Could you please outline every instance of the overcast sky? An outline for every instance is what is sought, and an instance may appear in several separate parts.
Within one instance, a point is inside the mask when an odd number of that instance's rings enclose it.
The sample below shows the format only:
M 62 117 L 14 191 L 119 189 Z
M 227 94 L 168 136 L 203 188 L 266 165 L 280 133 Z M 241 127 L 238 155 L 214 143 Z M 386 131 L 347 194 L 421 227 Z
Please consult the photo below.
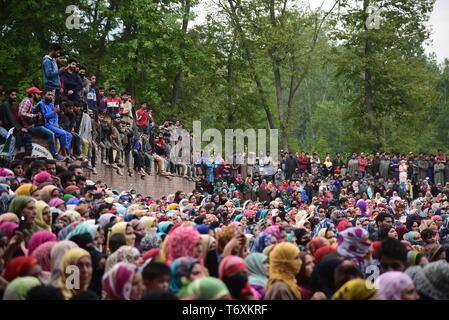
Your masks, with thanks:
M 431 42 L 427 47 L 427 52 L 435 52 L 439 62 L 443 62 L 444 58 L 449 58 L 449 0 L 436 0 L 435 7 L 429 22 L 429 26 L 432 30 Z M 202 0 L 201 5 L 196 8 L 197 18 L 197 23 L 200 23 L 204 21 L 207 11 L 211 10 L 210 4 L 212 0 Z M 309 1 L 312 8 L 317 7 L 324 3 L 323 9 L 330 8 L 336 0 L 302 0 L 306 2 Z

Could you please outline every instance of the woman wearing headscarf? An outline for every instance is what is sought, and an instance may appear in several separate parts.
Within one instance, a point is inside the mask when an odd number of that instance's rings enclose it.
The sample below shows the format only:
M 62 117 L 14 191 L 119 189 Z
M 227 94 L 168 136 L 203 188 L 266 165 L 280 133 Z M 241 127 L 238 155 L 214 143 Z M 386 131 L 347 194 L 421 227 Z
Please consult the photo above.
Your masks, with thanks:
M 31 234 L 40 230 L 35 224 L 35 220 L 37 213 L 35 202 L 33 198 L 26 196 L 16 196 L 10 203 L 8 211 L 14 213 L 21 219 L 23 218 L 24 223 L 27 227 Z
M 33 193 L 39 188 L 37 186 L 29 183 L 25 184 L 23 184 L 18 188 L 14 192 L 16 196 L 25 196 L 32 197 Z
M 92 263 L 90 254 L 86 250 L 79 248 L 75 248 L 67 251 L 64 255 L 61 261 L 60 268 L 60 276 L 58 284 L 59 288 L 61 289 L 66 300 L 71 299 L 75 295 L 83 291 L 87 290 L 90 285 L 92 277 Z M 75 286 L 75 283 L 71 283 L 70 281 L 73 281 L 72 277 L 75 270 L 79 271 L 79 286 Z M 76 269 L 74 268 L 76 265 Z
M 312 273 L 312 284 L 313 292 L 320 292 L 324 293 L 327 298 L 330 299 L 337 289 L 335 283 L 334 274 L 337 267 L 342 264 L 343 260 L 344 259 L 332 257 L 327 257 L 316 264 Z
M 391 271 L 382 274 L 376 279 L 375 284 L 379 291 L 380 297 L 383 300 L 418 300 L 419 296 L 416 291 L 412 279 L 406 274 L 402 272 L 395 271 Z
M 16 223 L 7 221 L 8 220 L 0 220 L 0 232 L 3 232 L 4 236 L 6 236 L 8 242 L 13 237 L 15 232 L 19 227 L 20 226 Z
M 231 300 L 230 292 L 225 284 L 220 280 L 216 278 L 212 277 L 202 277 L 189 284 L 185 292 L 185 296 L 180 299 L 183 299 L 189 297 L 192 299 L 201 300 Z
M 420 233 L 416 231 L 410 231 L 404 235 L 404 241 L 405 241 L 409 242 L 412 246 L 416 245 L 417 246 L 423 246 L 426 244 L 422 240 Z
M 440 261 L 429 263 L 424 266 L 417 266 L 409 267 L 405 272 L 413 281 L 417 292 L 421 298 L 421 300 L 449 300 L 449 265 L 446 261 L 440 260 Z
M 142 298 L 144 291 L 143 279 L 141 273 L 136 265 L 126 262 L 121 262 L 116 264 L 113 268 L 104 275 L 103 280 L 103 288 L 106 295 L 104 300 L 139 300 Z
M 254 252 L 259 252 L 259 253 L 263 252 L 264 249 L 269 246 L 277 243 L 277 242 L 276 238 L 272 235 L 271 234 L 267 234 L 261 233 L 255 240 L 251 248 L 251 252 L 256 253 Z
M 206 269 L 205 271 L 206 275 L 211 276 L 218 277 L 218 258 L 217 247 L 215 238 L 209 235 L 201 235 L 202 248 L 203 252 L 203 257 L 204 265 Z
M 136 236 L 135 235 L 132 227 L 129 223 L 125 222 L 120 222 L 113 225 L 108 234 L 108 249 L 109 247 L 109 240 L 111 236 L 118 233 L 119 234 L 123 234 L 125 237 L 127 246 L 134 246 L 135 244 L 135 240 Z
M 71 238 L 77 235 L 88 233 L 92 237 L 92 241 L 97 236 L 97 232 L 99 228 L 99 225 L 93 225 L 86 222 L 85 222 L 78 224 L 73 230 L 68 233 L 65 239 L 66 240 L 71 240 Z
M 51 227 L 52 223 L 52 216 L 50 208 L 44 201 L 36 201 L 36 205 L 37 213 L 35 221 L 35 224 L 42 230 L 48 231 L 50 232 L 52 231 Z
M 309 300 L 313 297 L 312 280 L 312 276 L 315 264 L 313 255 L 307 252 L 301 252 L 300 255 L 301 263 L 301 267 L 296 277 L 297 282 L 301 292 L 302 300 Z
M 105 269 L 105 272 L 107 272 L 113 268 L 113 266 L 119 262 L 127 262 L 137 265 L 135 266 L 140 266 L 142 263 L 142 258 L 141 258 L 139 250 L 138 251 L 135 247 L 129 246 L 122 246 L 116 251 L 107 258 Z
M 268 281 L 267 273 L 268 267 L 268 258 L 266 255 L 256 252 L 258 253 L 252 253 L 245 257 L 245 261 L 248 267 L 249 274 L 248 281 L 251 287 L 255 289 L 261 296 L 261 300 L 264 298 L 266 291 L 265 289 Z
M 165 234 L 168 234 L 173 226 L 174 226 L 173 222 L 169 221 L 163 221 L 158 223 L 158 231 Z
M 32 276 L 37 278 L 41 276 L 42 267 L 38 264 L 38 260 L 34 258 L 30 257 L 23 256 L 19 256 L 12 259 L 8 261 L 5 268 L 3 276 L 7 281 L 11 281 L 18 277 Z
M 143 237 L 145 236 L 144 225 L 141 221 L 137 219 L 134 219 L 129 222 L 129 223 L 133 229 L 134 234 L 136 238 L 135 239 L 135 247 L 138 249 L 140 249 L 140 244 Z
M 201 237 L 198 231 L 193 227 L 179 227 L 172 231 L 167 237 L 165 246 L 163 249 L 165 263 L 170 266 L 175 259 L 186 256 L 199 259 L 203 267 L 203 257 L 202 259 L 203 251 L 201 241 Z
M 250 287 L 248 280 L 248 274 L 249 276 L 248 267 L 245 261 L 241 257 L 237 256 L 229 255 L 223 259 L 220 263 L 219 268 L 219 278 L 225 283 L 228 288 L 231 295 L 234 300 L 250 300 L 259 299 L 260 295 L 256 291 Z
M 314 255 L 316 251 L 322 247 L 329 246 L 330 244 L 330 242 L 326 239 L 322 237 L 314 237 L 313 239 L 308 242 L 306 246 L 309 252 L 313 255 Z
M 141 252 L 145 252 L 152 249 L 159 248 L 161 247 L 162 241 L 161 237 L 155 234 L 149 234 L 142 238 L 140 245 L 140 250 Z
M 185 292 L 189 284 L 199 278 L 204 276 L 201 266 L 200 261 L 197 259 L 189 257 L 182 257 L 175 260 L 170 267 L 171 271 L 171 278 L 169 284 L 169 289 L 179 297 L 184 297 L 186 296 Z
M 356 262 L 363 274 L 365 271 L 365 265 L 369 258 L 369 252 L 371 244 L 368 240 L 369 235 L 367 231 L 362 228 L 358 228 L 354 227 L 345 230 L 339 233 L 337 239 L 337 250 L 338 254 L 344 258 Z
M 146 234 L 150 234 L 150 232 L 155 232 L 157 229 L 157 225 L 156 218 L 154 217 L 145 216 L 141 218 L 140 219 L 144 226 L 144 230 Z
M 275 237 L 278 243 L 282 241 L 281 232 L 280 233 L 280 228 L 278 225 L 274 225 L 265 229 L 262 233 L 264 234 L 268 234 Z
M 300 270 L 301 265 L 301 261 L 299 257 L 300 251 L 294 244 L 284 242 L 275 246 L 271 252 L 269 258 L 270 267 L 269 272 L 269 279 L 266 290 L 265 300 L 300 300 L 302 299 L 300 290 L 297 284 L 296 276 Z
M 49 273 L 50 276 L 51 272 L 51 252 L 52 248 L 58 243 L 55 241 L 51 241 L 43 243 L 36 248 L 31 255 L 31 257 L 36 259 L 38 264 L 42 267 L 42 270 Z
M 369 280 L 359 279 L 354 279 L 347 282 L 332 296 L 332 300 L 379 300 L 378 292 L 373 284 Z
M 40 198 L 47 203 L 49 203 L 53 198 L 58 197 L 56 196 L 61 194 L 55 185 L 48 185 L 41 188 L 40 193 Z M 58 192 L 53 192 L 56 190 Z
M 46 242 L 55 241 L 57 239 L 56 235 L 50 232 L 46 231 L 37 231 L 31 236 L 27 246 L 28 250 L 28 255 L 31 256 L 34 250 L 40 245 Z
M 102 214 L 98 219 L 98 223 L 103 229 L 107 224 L 111 223 L 112 219 L 112 218 L 116 218 L 116 215 L 111 213 L 105 213 L 107 214 Z
M 21 277 L 16 279 L 8 284 L 5 291 L 3 296 L 3 300 L 26 300 L 27 295 L 30 290 L 35 287 L 40 285 L 40 281 L 36 278 L 27 276 L 25 277 Z
M 63 257 L 66 252 L 74 248 L 78 248 L 77 244 L 71 241 L 63 240 L 65 241 L 58 241 L 55 245 L 51 250 L 50 256 L 51 260 L 51 275 L 50 284 L 54 286 L 58 286 L 60 275 L 60 264 Z

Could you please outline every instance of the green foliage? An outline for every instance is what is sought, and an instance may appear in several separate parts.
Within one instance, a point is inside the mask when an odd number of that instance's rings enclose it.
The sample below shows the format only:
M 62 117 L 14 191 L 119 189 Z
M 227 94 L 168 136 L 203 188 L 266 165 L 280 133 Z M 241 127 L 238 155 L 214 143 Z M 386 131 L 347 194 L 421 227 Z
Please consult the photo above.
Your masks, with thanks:
M 83 0 L 76 3 L 80 10 L 80 29 L 67 29 L 65 24 L 69 14 L 65 10 L 74 1 L 64 0 L 23 0 L 3 2 L 0 17 L 0 86 L 17 87 L 22 91 L 31 86 L 43 86 L 41 63 L 51 42 L 60 42 L 68 55 L 76 58 L 87 67 L 88 74 L 96 74 L 99 84 L 131 92 L 137 103 L 148 100 L 154 107 L 158 126 L 167 117 L 179 119 L 190 129 L 194 120 L 201 120 L 203 129 L 212 128 L 220 129 L 279 128 L 284 139 L 279 145 L 281 149 L 287 144 L 290 151 L 318 151 L 322 156 L 327 152 L 372 151 L 373 145 L 380 144 L 386 151 L 433 151 L 437 148 L 446 149 L 449 140 L 449 59 L 439 66 L 433 57 L 424 55 L 423 44 L 429 35 L 425 25 L 435 0 L 383 0 L 357 1 L 385 7 L 379 29 L 367 30 L 363 27 L 367 17 L 365 11 L 353 1 L 341 0 L 332 14 L 320 10 L 312 11 L 302 2 L 290 0 L 215 0 L 216 8 L 202 25 L 193 25 L 194 15 L 191 9 L 187 33 L 181 29 L 187 3 L 194 9 L 200 0 Z M 374 101 L 374 127 L 378 129 L 379 137 L 370 124 L 365 100 L 366 70 L 371 70 Z M 171 108 L 174 78 L 182 72 L 176 109 Z M 371 54 L 364 51 L 368 40 L 372 46 Z M 234 16 L 230 4 L 239 7 Z M 211 0 L 201 0 L 202 4 L 213 5 Z M 274 76 L 277 68 L 280 81 Z M 272 123 L 266 120 L 272 114 Z

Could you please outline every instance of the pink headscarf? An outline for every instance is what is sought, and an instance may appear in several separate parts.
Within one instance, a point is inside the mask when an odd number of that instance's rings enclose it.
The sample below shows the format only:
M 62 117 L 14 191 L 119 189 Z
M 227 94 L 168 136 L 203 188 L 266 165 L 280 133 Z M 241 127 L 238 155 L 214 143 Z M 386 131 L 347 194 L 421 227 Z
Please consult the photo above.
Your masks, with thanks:
M 52 241 L 56 241 L 57 239 L 56 235 L 54 233 L 47 231 L 39 231 L 34 233 L 33 233 L 28 243 L 28 255 L 31 256 L 34 250 L 35 250 L 42 244 L 46 242 Z
M 43 171 L 36 175 L 34 180 L 33 184 L 37 186 L 38 185 L 45 182 L 50 178 L 51 178 L 51 174 L 45 171 Z
M 406 274 L 402 272 L 394 271 L 384 273 L 377 278 L 376 283 L 382 300 L 402 300 L 401 295 L 402 291 L 408 287 L 413 283 L 412 279 Z
M 14 174 L 12 170 L 5 168 L 0 168 L 0 177 L 13 176 L 14 176 Z
M 9 241 L 9 239 L 11 239 L 14 234 L 14 232 L 18 227 L 19 229 L 19 225 L 13 222 L 10 222 L 6 220 L 0 220 L 0 231 L 1 231 L 5 234 Z
M 106 293 L 106 300 L 131 300 L 130 298 L 132 286 L 132 282 L 134 275 L 137 270 L 137 266 L 133 264 L 126 262 L 121 262 L 116 264 L 113 268 L 104 275 L 103 280 L 103 288 Z
M 281 242 L 282 238 L 281 239 L 280 228 L 278 225 L 274 225 L 267 228 L 263 231 L 263 234 L 268 234 L 274 236 L 278 242 Z
M 438 218 L 442 218 L 441 217 L 440 215 L 433 215 L 431 218 L 432 221 L 434 221 L 438 219 Z
M 31 255 L 31 257 L 35 258 L 38 260 L 38 264 L 41 266 L 44 271 L 46 271 L 50 272 L 52 264 L 51 259 L 51 252 L 52 248 L 56 245 L 57 241 L 49 241 L 40 245 L 35 249 Z
M 193 227 L 179 227 L 169 233 L 167 240 L 165 251 L 166 263 L 170 266 L 175 259 L 182 257 L 192 257 L 197 243 L 201 240 L 201 236 L 199 232 Z M 203 262 L 201 258 L 199 258 L 202 266 Z
M 66 203 L 61 199 L 57 198 L 53 198 L 53 199 L 49 201 L 48 205 L 51 207 L 56 207 L 60 205 Z

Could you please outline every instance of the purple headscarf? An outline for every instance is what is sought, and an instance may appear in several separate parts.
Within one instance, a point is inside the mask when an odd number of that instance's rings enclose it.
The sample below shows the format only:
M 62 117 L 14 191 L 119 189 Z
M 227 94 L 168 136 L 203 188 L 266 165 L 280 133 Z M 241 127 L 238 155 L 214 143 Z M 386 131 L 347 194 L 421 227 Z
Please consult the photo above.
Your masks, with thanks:
M 376 285 L 379 289 L 380 297 L 381 295 L 382 300 L 402 300 L 401 295 L 404 290 L 408 287 L 413 284 L 412 279 L 406 274 L 402 272 L 394 271 L 383 273 L 380 277 L 376 279 Z

